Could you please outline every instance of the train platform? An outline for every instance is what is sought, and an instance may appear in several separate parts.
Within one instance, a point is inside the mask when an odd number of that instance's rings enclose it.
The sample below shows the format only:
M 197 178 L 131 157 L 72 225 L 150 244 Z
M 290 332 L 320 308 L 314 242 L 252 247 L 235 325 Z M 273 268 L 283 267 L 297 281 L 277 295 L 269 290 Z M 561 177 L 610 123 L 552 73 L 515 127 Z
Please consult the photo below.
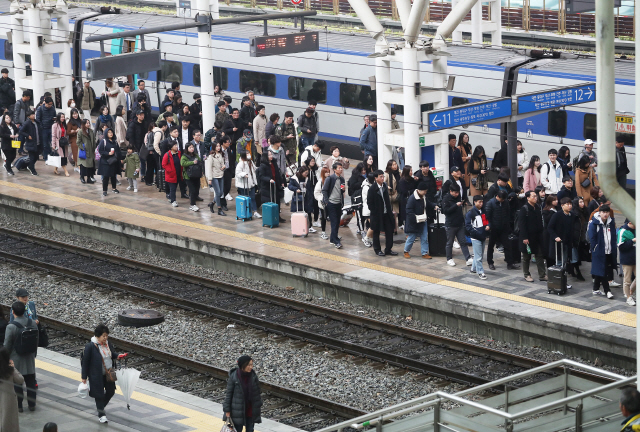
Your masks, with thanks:
M 411 260 L 401 257 L 404 238 L 402 231 L 393 239 L 398 257 L 379 257 L 361 242 L 354 222 L 340 231 L 344 248 L 338 250 L 316 233 L 304 238 L 292 238 L 289 221 L 273 229 L 262 227 L 261 219 L 244 222 L 235 220 L 235 201 L 230 201 L 226 217 L 211 214 L 206 206 L 212 196 L 208 189 L 200 191 L 205 201 L 198 213 L 190 212 L 188 200 L 178 199 L 179 207 L 173 208 L 155 187 L 139 186 L 139 192 L 126 191 L 126 180 L 122 179 L 121 193 L 102 196 L 100 184 L 82 185 L 76 172 L 71 177 L 57 176 L 40 161 L 37 167 L 39 176 L 35 177 L 24 171 L 10 177 L 3 169 L 0 175 L 0 210 L 9 216 L 55 229 L 87 236 L 143 251 L 167 256 L 233 273 L 241 277 L 256 278 L 283 286 L 292 286 L 314 296 L 373 306 L 402 315 L 446 325 L 499 340 L 556 350 L 568 355 L 591 355 L 607 364 L 635 365 L 635 309 L 626 305 L 621 286 L 613 289 L 614 299 L 593 295 L 589 276 L 590 263 L 583 263 L 582 270 L 588 280 L 580 283 L 569 277 L 573 288 L 564 296 L 548 295 L 545 282 L 538 281 L 536 269 L 532 267 L 535 283 L 525 282 L 521 270 L 507 270 L 501 254 L 496 255 L 496 270 L 491 272 L 485 264 L 487 279 L 483 281 L 469 271 L 460 250 L 454 249 L 455 267 L 447 266 L 444 258 L 425 260 L 419 256 L 419 243 L 414 246 Z M 283 206 L 283 218 L 290 220 L 288 206 Z
M 108 425 L 99 423 L 93 398 L 82 399 L 78 395 L 77 389 L 80 381 L 80 363 L 78 359 L 48 350 L 39 348 L 36 362 L 38 389 L 36 411 L 32 412 L 27 410 L 19 416 L 21 432 L 40 432 L 46 423 L 52 421 L 57 423 L 59 430 L 67 432 L 78 431 L 89 432 L 107 430 L 121 432 L 202 432 L 216 431 L 222 428 L 222 405 L 141 379 L 133 395 L 129 411 L 119 388 L 106 410 L 109 421 Z M 301 430 L 267 419 L 256 427 L 257 432 L 296 432 Z

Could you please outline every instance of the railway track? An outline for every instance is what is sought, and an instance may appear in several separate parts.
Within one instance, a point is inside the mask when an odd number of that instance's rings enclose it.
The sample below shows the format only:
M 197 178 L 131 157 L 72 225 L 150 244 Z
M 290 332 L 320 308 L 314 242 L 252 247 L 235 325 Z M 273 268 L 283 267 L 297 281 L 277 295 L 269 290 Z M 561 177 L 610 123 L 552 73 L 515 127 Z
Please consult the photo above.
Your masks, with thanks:
M 200 277 L 68 244 L 45 239 L 5 229 L 0 229 L 0 259 L 73 279 L 200 313 L 215 318 L 324 347 L 341 353 L 372 360 L 439 379 L 435 386 L 443 387 L 452 382 L 470 386 L 482 384 L 544 364 L 540 361 L 360 316 L 235 285 Z M 564 373 L 559 370 L 549 372 L 552 375 Z M 536 378 L 545 379 L 549 375 Z
M 141 378 L 171 388 L 221 403 L 224 399 L 228 375 L 229 371 L 141 344 L 110 336 L 109 339 L 119 352 L 129 352 L 127 365 L 141 371 Z M 264 405 L 262 413 L 263 417 L 305 430 L 313 430 L 347 419 L 356 417 L 367 413 L 358 409 L 267 382 L 261 382 Z M 47 349 L 78 358 L 86 343 L 93 335 L 93 330 L 84 328 L 45 316 L 38 317 L 49 331 L 49 345 Z M 0 304 L 0 312 L 7 313 L 10 305 Z

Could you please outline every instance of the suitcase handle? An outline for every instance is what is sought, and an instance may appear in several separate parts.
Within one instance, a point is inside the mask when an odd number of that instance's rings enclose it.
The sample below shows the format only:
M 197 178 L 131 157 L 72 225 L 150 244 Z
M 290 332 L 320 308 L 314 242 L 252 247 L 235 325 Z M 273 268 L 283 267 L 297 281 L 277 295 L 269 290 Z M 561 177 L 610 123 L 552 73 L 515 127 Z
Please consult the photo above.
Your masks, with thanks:
M 304 208 L 304 194 L 301 189 L 301 191 L 299 192 L 302 197 L 302 212 L 305 213 Z M 297 198 L 298 192 L 294 192 L 294 197 L 296 200 L 297 202 Z M 296 213 L 298 213 L 300 212 L 297 205 L 296 204 L 297 211 L 296 209 Z
M 276 203 L 274 199 L 274 193 L 278 193 L 277 192 L 275 188 L 275 182 L 273 183 L 270 182 L 270 195 L 271 201 L 272 203 Z M 273 192 L 272 190 L 273 188 Z
M 555 247 L 556 259 L 556 265 L 558 264 L 557 243 L 554 238 Z M 561 248 L 561 252 L 562 256 L 564 256 L 563 251 L 563 246 L 561 241 L 560 243 Z M 563 263 L 562 267 L 564 268 L 565 264 L 563 261 L 562 265 Z

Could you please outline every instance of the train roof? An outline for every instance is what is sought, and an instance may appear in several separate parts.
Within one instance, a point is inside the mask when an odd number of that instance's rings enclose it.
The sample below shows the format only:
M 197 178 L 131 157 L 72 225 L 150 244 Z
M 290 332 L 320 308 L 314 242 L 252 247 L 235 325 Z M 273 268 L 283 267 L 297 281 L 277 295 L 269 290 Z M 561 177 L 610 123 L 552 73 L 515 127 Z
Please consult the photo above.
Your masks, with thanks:
M 508 48 L 474 47 L 467 45 L 450 45 L 449 50 L 452 55 L 449 59 L 450 65 L 474 68 L 481 64 L 482 69 L 489 70 L 503 71 L 504 67 L 495 65 L 500 61 L 515 55 L 514 51 Z M 345 32 L 320 32 L 320 44 L 321 50 L 364 57 L 374 51 L 374 40 L 365 34 L 356 34 Z M 594 57 L 583 57 L 564 60 L 559 59 L 541 69 L 520 72 L 535 75 L 542 75 L 588 81 L 595 80 L 596 63 Z M 85 23 L 95 22 L 109 27 L 128 28 L 152 27 L 178 23 L 185 20 L 175 16 L 140 13 L 125 11 L 118 15 L 103 15 L 89 19 Z M 262 23 L 239 23 L 213 26 L 212 33 L 215 37 L 237 42 L 243 42 L 254 36 L 260 36 L 264 33 Z M 616 83 L 631 85 L 635 85 L 635 60 L 617 60 L 615 64 Z M 69 14 L 71 20 L 93 10 L 85 7 L 70 7 Z M 286 27 L 268 26 L 269 34 L 275 35 L 295 32 L 294 28 Z M 0 2 L 0 12 L 8 12 L 9 2 Z M 400 38 L 389 38 L 390 42 L 400 42 Z M 193 35 L 195 31 L 191 29 L 186 32 Z M 182 30 L 172 34 L 185 34 Z

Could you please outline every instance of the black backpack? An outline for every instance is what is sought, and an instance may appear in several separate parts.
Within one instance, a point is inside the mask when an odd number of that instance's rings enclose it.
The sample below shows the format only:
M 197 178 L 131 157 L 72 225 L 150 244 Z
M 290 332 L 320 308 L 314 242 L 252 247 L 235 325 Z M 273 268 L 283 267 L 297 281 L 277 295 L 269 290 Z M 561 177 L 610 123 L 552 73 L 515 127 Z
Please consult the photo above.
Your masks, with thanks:
M 202 177 L 202 163 L 192 165 L 188 166 L 187 171 L 187 173 L 190 179 L 194 179 L 198 178 L 198 179 Z
M 18 331 L 15 337 L 13 348 L 18 355 L 26 355 L 36 353 L 38 346 L 38 336 L 39 332 L 37 328 L 32 328 L 28 327 L 32 324 L 32 319 L 28 319 L 27 328 L 15 321 L 11 323 L 17 327 Z

